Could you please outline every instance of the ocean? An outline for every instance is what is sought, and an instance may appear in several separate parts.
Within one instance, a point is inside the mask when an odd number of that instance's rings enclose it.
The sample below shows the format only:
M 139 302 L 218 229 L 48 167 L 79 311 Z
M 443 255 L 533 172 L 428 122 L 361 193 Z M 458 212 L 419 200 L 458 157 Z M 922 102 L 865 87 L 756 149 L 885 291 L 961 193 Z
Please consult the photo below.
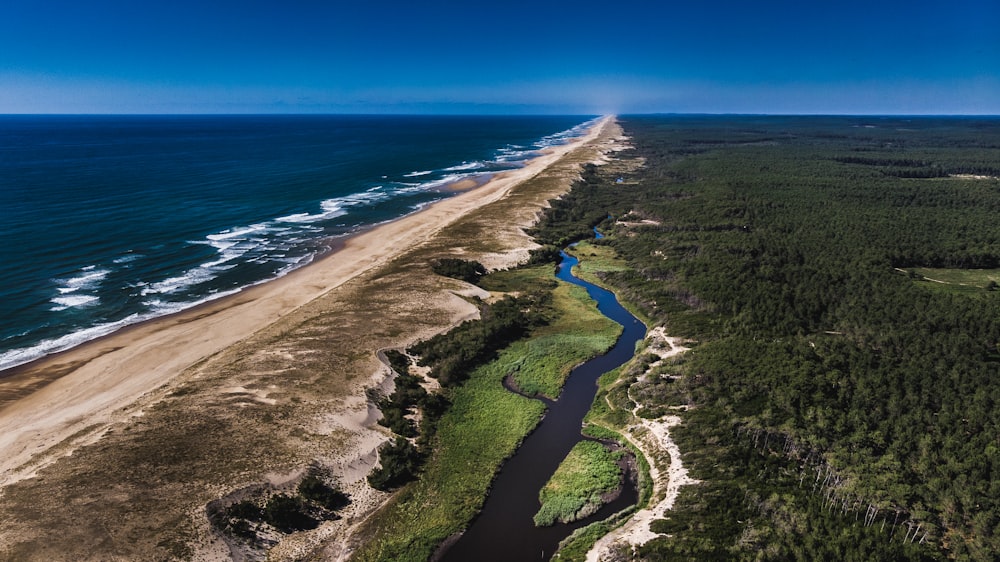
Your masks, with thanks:
M 366 226 L 396 219 L 452 194 L 442 186 L 467 178 L 482 180 L 497 172 L 519 167 L 540 150 L 583 134 L 593 117 L 568 116 L 267 116 L 0 116 L 0 369 L 10 368 L 96 338 L 132 324 L 176 312 L 283 275 L 310 262 L 336 239 Z

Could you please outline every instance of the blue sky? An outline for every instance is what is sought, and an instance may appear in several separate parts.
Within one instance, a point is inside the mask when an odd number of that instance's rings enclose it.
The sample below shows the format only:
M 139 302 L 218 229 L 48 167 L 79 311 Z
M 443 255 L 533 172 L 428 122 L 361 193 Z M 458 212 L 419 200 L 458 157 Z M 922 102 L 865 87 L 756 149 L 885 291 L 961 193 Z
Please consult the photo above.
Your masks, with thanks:
M 491 2 L 343 0 L 4 0 L 0 5 L 0 113 L 626 113 L 672 112 L 759 113 L 1000 114 L 1000 0 L 804 0 L 522 1 Z

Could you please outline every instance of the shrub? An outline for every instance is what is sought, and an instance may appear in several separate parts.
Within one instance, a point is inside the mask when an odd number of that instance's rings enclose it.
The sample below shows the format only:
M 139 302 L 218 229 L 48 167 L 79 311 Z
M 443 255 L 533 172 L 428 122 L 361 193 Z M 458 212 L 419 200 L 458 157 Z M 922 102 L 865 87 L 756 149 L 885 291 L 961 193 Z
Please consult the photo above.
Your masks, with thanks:
M 476 284 L 482 276 L 487 273 L 485 267 L 480 263 L 476 261 L 471 261 L 453 258 L 442 258 L 432 265 L 432 269 L 436 274 L 461 280 L 469 283 Z
M 380 466 L 372 471 L 367 478 L 369 484 L 378 490 L 387 491 L 394 489 L 414 479 L 423 459 L 422 455 L 418 451 L 408 440 L 398 436 L 395 440 L 382 445 L 379 449 Z
M 264 521 L 284 533 L 290 533 L 296 531 L 313 529 L 318 526 L 318 521 L 310 516 L 307 512 L 308 507 L 300 497 L 280 494 L 270 498 L 263 510 Z
M 344 507 L 350 503 L 348 496 L 336 488 L 328 485 L 318 476 L 311 474 L 302 480 L 298 487 L 299 494 L 304 498 L 328 510 L 333 511 Z

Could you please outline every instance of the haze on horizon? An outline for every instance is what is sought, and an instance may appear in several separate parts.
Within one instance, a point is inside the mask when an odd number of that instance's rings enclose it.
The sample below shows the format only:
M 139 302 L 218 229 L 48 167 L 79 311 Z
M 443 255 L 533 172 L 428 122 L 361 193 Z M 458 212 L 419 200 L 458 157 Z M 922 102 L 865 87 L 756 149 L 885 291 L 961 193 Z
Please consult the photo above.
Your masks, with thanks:
M 0 8 L 0 113 L 551 113 L 574 114 L 631 113 L 953 114 L 1000 115 L 1000 2 L 985 0 L 942 2 L 867 1 L 709 0 L 702 2 L 511 1 L 490 6 L 444 2 L 355 2 L 251 0 L 174 1 L 92 0 L 6 0 Z

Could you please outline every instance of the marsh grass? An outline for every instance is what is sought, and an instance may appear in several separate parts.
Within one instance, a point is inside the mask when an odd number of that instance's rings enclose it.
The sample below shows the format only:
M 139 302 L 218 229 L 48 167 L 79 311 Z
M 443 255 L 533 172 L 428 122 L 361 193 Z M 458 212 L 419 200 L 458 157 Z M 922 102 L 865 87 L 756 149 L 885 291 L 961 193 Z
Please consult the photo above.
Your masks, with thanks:
M 554 322 L 537 330 L 530 339 L 524 341 L 522 359 L 512 366 L 513 379 L 520 390 L 529 395 L 542 395 L 556 399 L 572 368 L 587 358 L 602 354 L 612 347 L 621 332 L 620 326 L 598 312 L 584 289 L 577 286 L 561 283 L 553 292 L 553 307 L 560 315 Z
M 539 497 L 542 506 L 534 517 L 536 526 L 549 526 L 557 521 L 567 523 L 581 519 L 597 511 L 605 502 L 605 496 L 622 486 L 622 471 L 618 464 L 624 453 L 621 451 L 613 452 L 599 442 L 586 440 L 576 444 L 559 466 L 556 471 L 540 492 Z
M 569 253 L 577 257 L 580 261 L 574 272 L 580 278 L 595 284 L 603 283 L 599 274 L 610 272 L 628 271 L 629 269 L 626 262 L 618 256 L 614 248 L 604 245 L 583 241 L 570 249 Z
M 579 260 L 573 272 L 578 278 L 599 286 L 615 293 L 621 305 L 633 315 L 649 327 L 656 323 L 641 307 L 637 306 L 625 295 L 620 293 L 620 287 L 608 282 L 607 276 L 616 274 L 627 275 L 634 274 L 625 260 L 621 258 L 613 247 L 588 241 L 580 241 L 566 251 Z

